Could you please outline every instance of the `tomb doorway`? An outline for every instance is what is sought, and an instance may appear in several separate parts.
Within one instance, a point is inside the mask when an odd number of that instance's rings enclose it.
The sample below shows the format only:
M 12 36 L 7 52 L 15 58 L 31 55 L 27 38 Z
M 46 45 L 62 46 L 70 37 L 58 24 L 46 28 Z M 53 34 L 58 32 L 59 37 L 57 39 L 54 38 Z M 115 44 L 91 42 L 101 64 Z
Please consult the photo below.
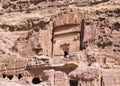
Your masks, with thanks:
M 76 80 L 70 80 L 70 86 L 78 86 L 78 81 Z
M 63 44 L 59 47 L 63 50 L 64 56 L 65 58 L 68 54 L 69 56 L 69 48 L 70 44 Z

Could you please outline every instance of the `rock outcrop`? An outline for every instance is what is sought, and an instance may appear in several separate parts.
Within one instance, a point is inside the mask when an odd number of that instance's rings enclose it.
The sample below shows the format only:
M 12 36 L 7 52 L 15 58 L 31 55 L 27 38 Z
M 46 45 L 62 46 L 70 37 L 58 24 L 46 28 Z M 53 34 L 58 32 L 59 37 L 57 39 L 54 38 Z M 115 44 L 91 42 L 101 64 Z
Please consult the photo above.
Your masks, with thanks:
M 0 86 L 33 86 L 36 84 L 40 86 L 99 86 L 120 86 L 120 0 L 0 0 Z

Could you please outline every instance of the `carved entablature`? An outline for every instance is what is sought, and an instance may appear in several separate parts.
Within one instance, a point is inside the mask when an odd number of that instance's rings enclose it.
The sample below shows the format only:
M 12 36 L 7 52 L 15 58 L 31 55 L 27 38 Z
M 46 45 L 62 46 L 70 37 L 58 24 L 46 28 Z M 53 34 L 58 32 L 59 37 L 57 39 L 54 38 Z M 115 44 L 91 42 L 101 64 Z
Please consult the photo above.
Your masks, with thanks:
M 64 26 L 69 25 L 79 25 L 84 18 L 82 14 L 79 12 L 73 11 L 75 12 L 68 12 L 60 13 L 56 18 L 54 24 L 55 27 L 62 26 L 63 26 L 66 25 Z

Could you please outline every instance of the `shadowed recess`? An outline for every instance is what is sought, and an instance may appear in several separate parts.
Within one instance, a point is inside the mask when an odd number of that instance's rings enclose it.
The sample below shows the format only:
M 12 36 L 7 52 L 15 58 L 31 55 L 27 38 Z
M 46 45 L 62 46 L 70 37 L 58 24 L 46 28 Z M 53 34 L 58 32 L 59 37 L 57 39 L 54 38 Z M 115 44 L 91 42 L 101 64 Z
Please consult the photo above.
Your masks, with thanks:
M 39 78 L 33 78 L 32 81 L 33 84 L 39 84 L 41 82 Z

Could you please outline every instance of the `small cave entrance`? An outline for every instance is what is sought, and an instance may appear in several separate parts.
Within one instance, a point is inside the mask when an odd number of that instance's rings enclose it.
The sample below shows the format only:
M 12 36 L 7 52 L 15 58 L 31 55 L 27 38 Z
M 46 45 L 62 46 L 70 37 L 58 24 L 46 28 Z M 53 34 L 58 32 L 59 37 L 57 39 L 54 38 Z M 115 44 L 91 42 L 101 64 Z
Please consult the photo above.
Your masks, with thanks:
M 19 80 L 23 77 L 22 74 L 18 74 L 18 78 Z
M 68 51 L 64 51 L 64 56 L 65 58 L 68 54 Z
M 36 46 L 40 48 L 33 48 L 33 51 L 36 53 L 34 54 L 40 55 L 38 54 L 44 50 L 41 48 L 41 45 Z
M 69 53 L 70 44 L 65 44 L 67 43 L 60 45 L 60 49 L 64 50 L 63 51 L 63 56 L 65 57 L 70 54 Z
M 41 79 L 40 81 L 39 77 L 35 78 L 33 78 L 32 81 L 33 84 L 40 84 L 41 83 Z
M 78 81 L 76 80 L 70 80 L 70 86 L 78 86 Z
M 6 78 L 6 74 L 3 74 L 2 77 L 5 78 Z
M 9 75 L 6 77 L 10 80 L 14 79 L 13 78 L 13 75 Z

